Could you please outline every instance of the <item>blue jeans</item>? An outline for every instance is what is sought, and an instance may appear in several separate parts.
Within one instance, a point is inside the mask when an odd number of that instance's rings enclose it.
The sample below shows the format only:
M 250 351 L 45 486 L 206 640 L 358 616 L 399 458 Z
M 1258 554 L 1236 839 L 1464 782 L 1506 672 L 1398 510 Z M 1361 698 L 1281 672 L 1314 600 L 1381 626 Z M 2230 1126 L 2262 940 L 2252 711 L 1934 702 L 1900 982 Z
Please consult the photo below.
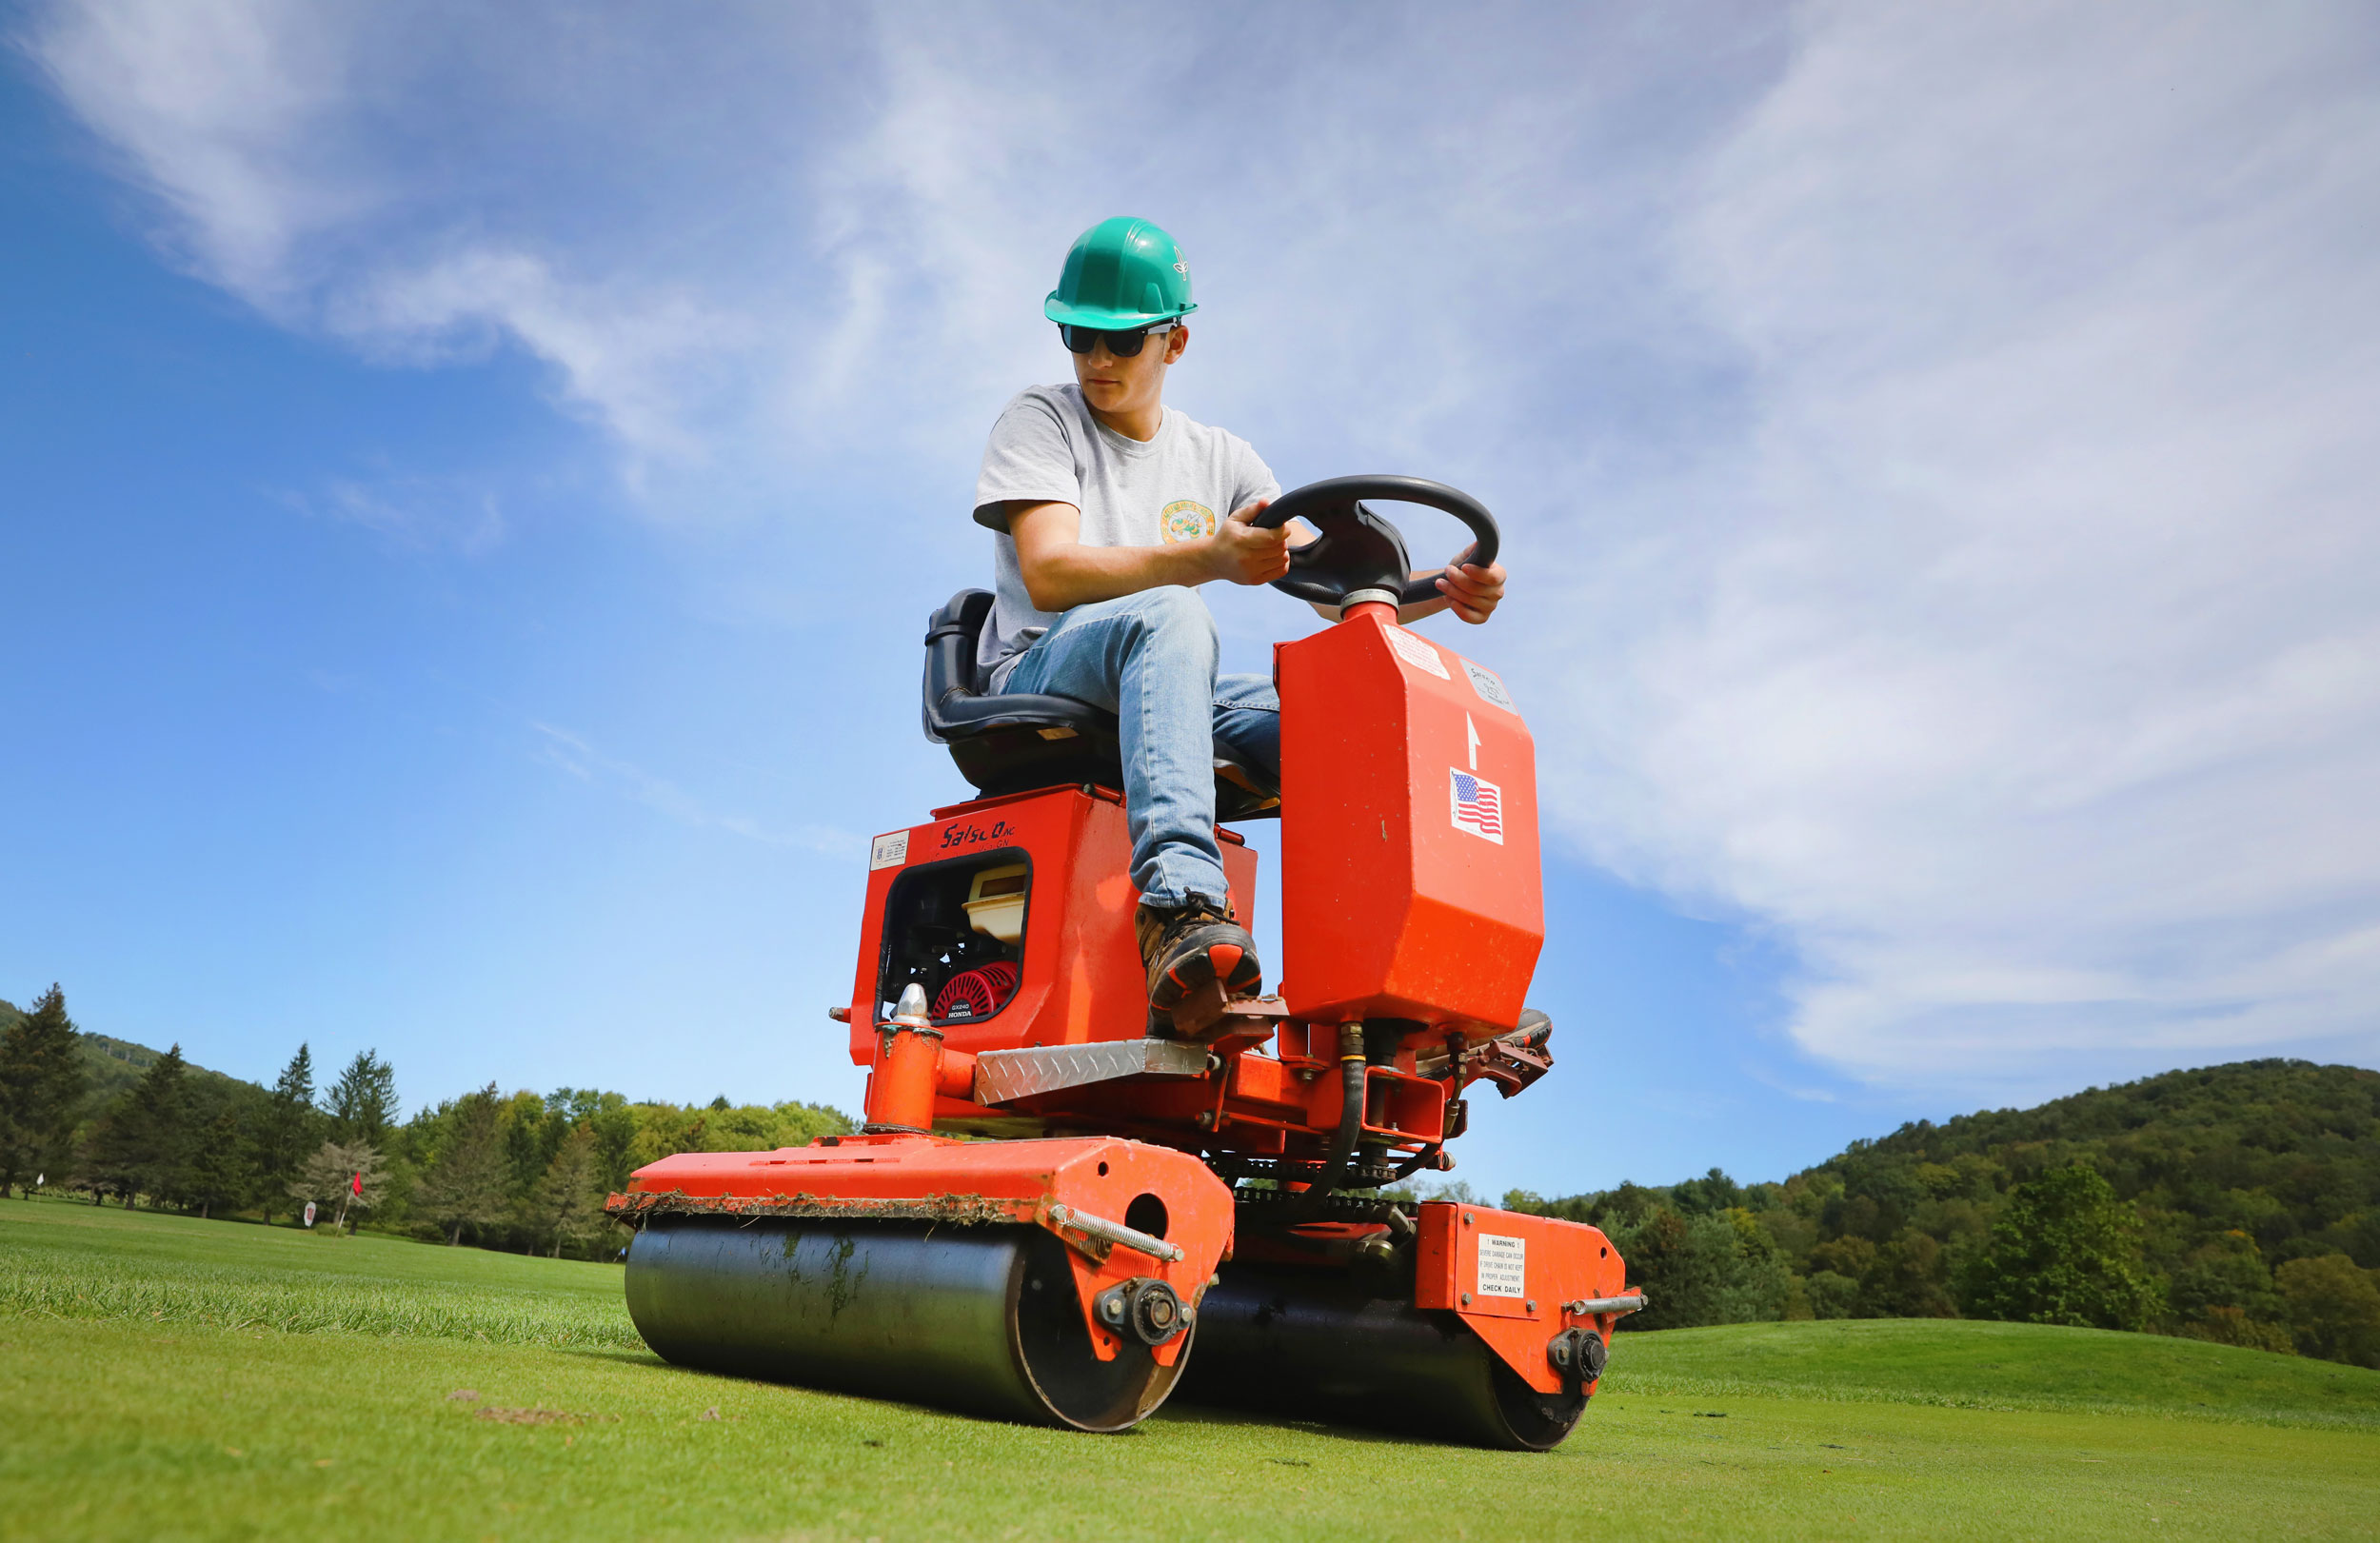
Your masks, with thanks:
M 1269 781 L 1279 779 L 1279 702 L 1268 676 L 1218 674 L 1219 646 L 1213 618 L 1194 589 L 1168 585 L 1072 608 L 1019 659 L 1001 684 L 1001 693 L 1047 694 L 1072 698 L 1115 713 L 1119 721 L 1128 827 L 1133 841 L 1132 879 L 1147 904 L 1177 907 L 1196 894 L 1221 905 L 1227 893 L 1215 829 L 1213 750 L 1219 741 Z

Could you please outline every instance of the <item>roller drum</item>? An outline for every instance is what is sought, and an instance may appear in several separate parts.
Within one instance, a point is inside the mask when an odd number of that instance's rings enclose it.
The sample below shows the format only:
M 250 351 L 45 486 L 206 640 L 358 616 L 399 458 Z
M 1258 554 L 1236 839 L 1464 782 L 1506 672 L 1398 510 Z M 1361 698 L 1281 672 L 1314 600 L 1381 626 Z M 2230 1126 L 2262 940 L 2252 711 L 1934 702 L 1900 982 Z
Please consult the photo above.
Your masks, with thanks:
M 1357 1288 L 1342 1271 L 1248 1264 L 1225 1266 L 1200 1306 L 1198 1359 L 1186 1375 L 1185 1399 L 1382 1427 L 1444 1440 L 1507 1450 L 1548 1451 L 1567 1436 L 1586 1405 L 1584 1395 L 1539 1395 L 1519 1378 L 1454 1313 L 1418 1310 L 1410 1301 L 1373 1296 Z
M 657 1354 L 679 1365 L 926 1404 L 1005 1419 L 1102 1432 L 1128 1429 L 1163 1401 L 1188 1351 L 1164 1368 L 1140 1344 L 1126 1342 L 1110 1362 L 1093 1353 L 1063 1244 L 1042 1229 L 1019 1226 L 928 1227 L 901 1223 L 785 1221 L 663 1216 L 650 1218 L 630 1244 L 625 1285 L 628 1308 L 641 1335 Z

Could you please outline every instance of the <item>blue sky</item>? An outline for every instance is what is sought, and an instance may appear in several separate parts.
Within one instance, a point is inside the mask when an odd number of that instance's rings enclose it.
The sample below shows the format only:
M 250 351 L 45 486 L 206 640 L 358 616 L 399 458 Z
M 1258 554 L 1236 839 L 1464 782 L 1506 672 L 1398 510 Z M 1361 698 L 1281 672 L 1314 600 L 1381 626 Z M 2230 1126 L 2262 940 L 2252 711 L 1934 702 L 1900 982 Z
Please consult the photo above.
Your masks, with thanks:
M 0 995 L 63 982 L 81 1022 L 264 1079 L 304 1038 L 327 1063 L 375 1045 L 415 1105 L 476 1086 L 605 1085 L 650 1097 L 857 1099 L 823 1007 L 846 992 L 865 839 L 961 791 L 915 723 L 919 623 L 989 562 L 965 512 L 983 429 L 1016 387 L 1066 370 L 1037 307 L 1074 232 L 1117 210 L 1160 219 L 1184 242 L 1203 306 L 1173 400 L 1252 439 L 1287 484 L 1370 468 L 1433 475 L 1479 492 L 1506 523 L 1515 598 L 1491 628 L 1428 627 L 1509 676 L 1537 735 L 1548 810 L 1549 943 L 1535 997 L 1560 1023 L 1555 1077 L 1482 1118 L 1457 1177 L 1558 1191 L 1702 1170 L 1772 1177 L 1898 1123 L 2184 1065 L 2276 1053 L 2380 1064 L 2380 522 L 2374 519 L 2380 31 L 2357 10 L 1676 7 L 1656 13 L 1047 10 L 709 7 L 692 21 L 625 8 L 327 10 L 259 4 L 19 7 L 1 95 L 0 568 L 9 579 Z M 1162 25 L 1172 48 L 1135 78 L 1088 79 L 1043 38 Z M 1212 597 L 1236 668 L 1312 621 L 1263 590 Z

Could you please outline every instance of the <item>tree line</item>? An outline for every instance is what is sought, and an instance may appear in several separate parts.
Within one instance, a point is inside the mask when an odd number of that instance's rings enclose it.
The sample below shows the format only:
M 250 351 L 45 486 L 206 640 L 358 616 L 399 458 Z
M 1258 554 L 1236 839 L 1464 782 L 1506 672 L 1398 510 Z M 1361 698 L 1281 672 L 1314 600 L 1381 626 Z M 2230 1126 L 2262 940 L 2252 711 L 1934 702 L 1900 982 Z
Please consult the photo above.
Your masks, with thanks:
M 93 1094 L 84 1040 L 54 984 L 27 1011 L 0 1010 L 0 1197 L 42 1188 L 207 1217 L 295 1222 L 311 1201 L 323 1227 L 377 1231 L 554 1256 L 611 1257 L 620 1245 L 601 1207 L 637 1167 L 676 1152 L 775 1149 L 855 1128 L 838 1110 L 812 1104 L 680 1106 L 587 1088 L 501 1094 L 493 1083 L 402 1118 L 391 1064 L 367 1049 L 319 1090 L 309 1045 L 301 1044 L 270 1089 L 198 1072 L 174 1044 L 113 1097 Z
M 2380 1367 L 2380 1072 L 2283 1059 L 2173 1073 L 2017 1110 L 1912 1123 L 1777 1183 L 1740 1184 L 1719 1170 L 1670 1186 L 1630 1184 L 1555 1199 L 1514 1190 L 1506 1207 L 1593 1223 L 1610 1234 L 1652 1304 L 1623 1325 L 1650 1329 L 1767 1319 L 1958 1316 L 2148 1331 Z M 510 1250 L 605 1257 L 618 1248 L 599 1208 L 635 1168 L 675 1152 L 766 1150 L 852 1129 L 846 1117 L 820 1105 L 679 1107 L 589 1089 L 503 1095 L 492 1084 L 400 1119 L 392 1068 L 368 1049 L 318 1093 L 309 1049 L 302 1044 L 270 1090 L 194 1071 L 174 1046 L 113 1097 L 89 1097 L 79 1036 L 54 985 L 27 1014 L 0 1008 L 0 1196 L 42 1182 L 121 1202 L 288 1221 L 310 1200 L 335 1224 Z
M 1506 1207 L 1594 1223 L 1611 1235 L 1651 1304 L 1622 1325 L 1641 1329 L 1787 1318 L 1968 1316 L 2154 1332 L 2380 1368 L 2380 1072 L 2275 1058 L 2164 1075 L 2041 1105 L 1910 1124 L 1779 1182 L 1740 1184 L 1720 1171 L 1668 1187 L 1633 1184 L 1555 1199 L 1516 1190 Z

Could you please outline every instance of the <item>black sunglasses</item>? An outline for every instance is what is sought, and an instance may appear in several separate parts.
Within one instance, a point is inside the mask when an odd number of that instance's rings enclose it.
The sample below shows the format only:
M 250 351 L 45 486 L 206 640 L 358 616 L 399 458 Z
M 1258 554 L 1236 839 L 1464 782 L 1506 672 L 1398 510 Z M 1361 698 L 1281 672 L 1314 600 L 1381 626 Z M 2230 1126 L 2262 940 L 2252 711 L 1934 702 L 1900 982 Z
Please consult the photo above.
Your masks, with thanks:
M 1112 356 L 1122 358 L 1135 357 L 1141 351 L 1148 337 L 1154 334 L 1171 330 L 1175 324 L 1168 322 L 1140 328 L 1121 330 L 1105 330 L 1061 324 L 1060 329 L 1064 346 L 1075 354 L 1087 355 L 1103 340 Z

